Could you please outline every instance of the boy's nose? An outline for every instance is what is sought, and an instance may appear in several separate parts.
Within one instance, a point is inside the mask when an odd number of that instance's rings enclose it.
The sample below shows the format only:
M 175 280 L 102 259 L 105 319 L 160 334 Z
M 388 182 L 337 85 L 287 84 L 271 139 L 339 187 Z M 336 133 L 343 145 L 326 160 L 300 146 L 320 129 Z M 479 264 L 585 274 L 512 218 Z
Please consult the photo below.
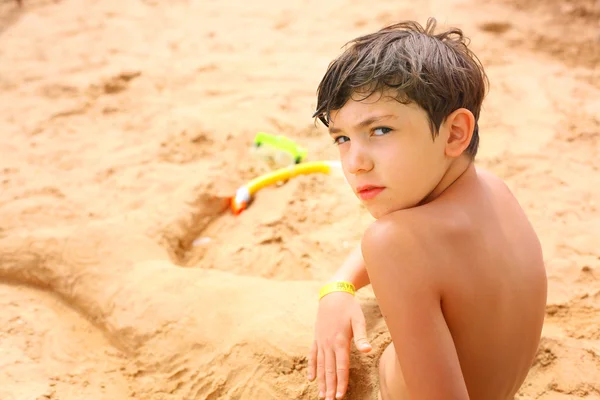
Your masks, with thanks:
M 370 171 L 373 167 L 373 163 L 371 158 L 366 150 L 363 146 L 358 145 L 354 144 L 354 145 L 351 144 L 350 148 L 346 156 L 346 168 L 349 173 L 354 174 L 358 174 L 362 172 L 366 172 Z

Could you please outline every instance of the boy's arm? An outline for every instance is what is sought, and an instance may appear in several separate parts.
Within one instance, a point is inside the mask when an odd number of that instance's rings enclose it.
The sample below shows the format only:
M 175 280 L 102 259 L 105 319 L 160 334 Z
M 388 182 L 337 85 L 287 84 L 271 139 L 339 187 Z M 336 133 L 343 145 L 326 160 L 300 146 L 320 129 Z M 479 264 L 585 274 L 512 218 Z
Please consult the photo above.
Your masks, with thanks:
M 425 247 L 408 227 L 400 225 L 396 222 L 379 220 L 366 231 L 362 241 L 362 249 L 375 295 L 392 337 L 397 357 L 400 363 L 409 398 L 416 400 L 469 399 L 468 393 L 453 340 L 441 309 L 441 297 L 436 274 L 436 266 L 431 263 Z
M 353 337 L 358 350 L 365 353 L 370 352 L 372 348 L 367 339 L 366 326 L 363 312 L 356 298 L 345 293 L 329 294 L 319 301 L 315 331 L 315 337 L 308 356 L 308 379 L 312 381 L 317 377 L 319 382 L 319 391 L 329 399 L 333 399 L 336 393 L 341 394 L 336 398 L 341 398 L 346 392 L 349 378 L 351 341 Z M 362 255 L 361 247 L 359 244 L 347 257 L 330 281 L 348 281 L 354 284 L 356 290 L 368 284 L 369 280 Z
M 370 283 L 369 278 L 362 254 L 361 245 L 360 243 L 357 247 L 352 250 L 340 267 L 329 281 L 331 282 L 336 281 L 346 281 L 350 282 L 354 285 L 356 290 L 362 288 Z

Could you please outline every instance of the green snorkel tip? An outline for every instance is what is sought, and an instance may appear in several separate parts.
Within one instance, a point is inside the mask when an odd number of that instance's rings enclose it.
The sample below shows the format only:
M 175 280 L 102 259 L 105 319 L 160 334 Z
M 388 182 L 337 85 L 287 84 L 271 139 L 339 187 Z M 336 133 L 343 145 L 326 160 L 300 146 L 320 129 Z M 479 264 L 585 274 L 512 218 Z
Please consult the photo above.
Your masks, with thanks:
M 303 161 L 307 154 L 307 150 L 301 147 L 292 140 L 285 136 L 269 134 L 264 132 L 258 132 L 254 139 L 254 146 L 259 147 L 266 145 L 278 150 L 289 153 L 293 158 L 297 164 Z

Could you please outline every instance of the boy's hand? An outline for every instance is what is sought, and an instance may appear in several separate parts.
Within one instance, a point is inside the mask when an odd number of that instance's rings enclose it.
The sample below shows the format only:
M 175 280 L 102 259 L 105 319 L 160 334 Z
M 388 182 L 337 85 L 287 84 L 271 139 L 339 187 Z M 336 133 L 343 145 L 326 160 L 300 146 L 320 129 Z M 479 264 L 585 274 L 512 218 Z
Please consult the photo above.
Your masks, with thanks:
M 367 340 L 364 315 L 359 303 L 353 295 L 343 292 L 335 292 L 327 295 L 320 300 L 315 329 L 315 339 L 312 345 L 308 359 L 308 379 L 311 381 L 318 377 L 319 391 L 319 398 L 326 397 L 327 400 L 340 399 L 345 395 L 347 389 L 349 374 L 349 363 L 351 341 L 353 336 L 356 347 L 362 352 L 371 352 L 371 346 Z

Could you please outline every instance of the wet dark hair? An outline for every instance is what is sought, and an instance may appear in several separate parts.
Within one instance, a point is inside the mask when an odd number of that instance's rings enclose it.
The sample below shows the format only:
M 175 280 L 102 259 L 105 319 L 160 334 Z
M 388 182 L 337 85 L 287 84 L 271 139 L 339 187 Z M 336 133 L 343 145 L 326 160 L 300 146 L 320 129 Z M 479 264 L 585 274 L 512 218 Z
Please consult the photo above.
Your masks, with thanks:
M 371 34 L 361 36 L 347 43 L 349 47 L 331 63 L 318 87 L 317 109 L 313 116 L 318 118 L 329 127 L 331 111 L 340 110 L 349 99 L 357 94 L 364 94 L 364 99 L 375 93 L 395 88 L 396 100 L 404 104 L 415 103 L 427 112 L 433 139 L 438 135 L 440 126 L 449 114 L 460 108 L 468 109 L 475 116 L 475 125 L 472 139 L 466 151 L 473 159 L 476 155 L 479 143 L 478 122 L 481 106 L 487 90 L 488 80 L 480 61 L 468 47 L 469 41 L 460 29 L 454 28 L 434 35 L 436 20 L 430 17 L 425 28 L 413 21 L 406 21 L 391 25 Z

